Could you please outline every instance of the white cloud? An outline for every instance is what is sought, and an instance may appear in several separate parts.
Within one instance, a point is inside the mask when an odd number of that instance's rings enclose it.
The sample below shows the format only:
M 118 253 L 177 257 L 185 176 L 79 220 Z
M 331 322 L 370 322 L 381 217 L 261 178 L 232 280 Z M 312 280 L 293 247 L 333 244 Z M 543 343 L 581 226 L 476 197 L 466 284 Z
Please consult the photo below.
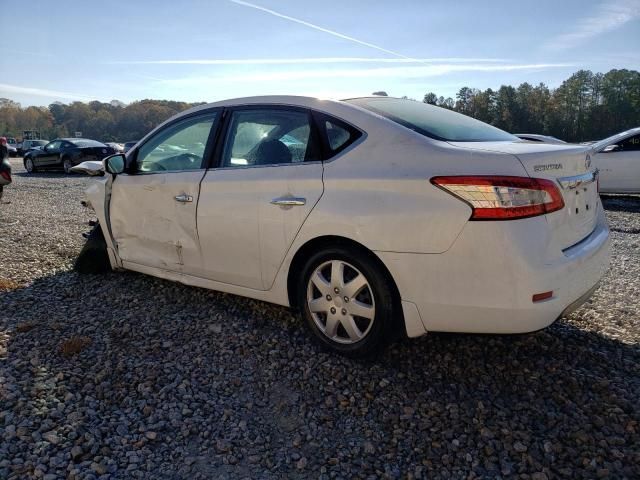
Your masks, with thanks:
M 96 98 L 91 96 L 53 90 L 5 84 L 0 83 L 0 94 L 8 93 L 11 94 L 21 94 L 45 97 L 74 100 L 95 100 Z
M 575 28 L 550 40 L 545 46 L 548 50 L 555 49 L 569 49 L 577 46 L 585 42 L 594 37 L 615 29 L 623 25 L 640 17 L 640 0 L 609 0 L 602 3 L 594 10 L 590 16 L 577 20 Z
M 120 61 L 106 62 L 110 64 L 145 65 L 275 65 L 298 64 L 365 63 L 401 63 L 399 64 L 448 62 L 455 63 L 473 63 L 477 62 L 498 63 L 508 62 L 506 59 L 492 58 L 470 58 L 462 57 L 440 58 L 422 58 L 418 59 L 400 58 L 379 58 L 357 57 L 310 57 L 306 58 L 273 58 L 251 59 L 179 59 L 128 61 Z
M 328 34 L 348 41 L 380 51 L 394 56 L 400 58 L 411 59 L 403 54 L 382 47 L 368 42 L 363 41 L 347 35 L 331 30 L 309 22 L 280 13 L 252 3 L 241 0 L 228 0 L 232 3 L 250 8 L 264 12 L 276 17 L 284 19 Z
M 289 70 L 242 73 L 214 76 L 198 75 L 165 80 L 160 83 L 166 86 L 183 87 L 205 86 L 243 82 L 278 82 L 295 80 L 343 78 L 384 78 L 405 79 L 434 77 L 456 72 L 502 72 L 524 70 L 542 70 L 554 68 L 571 67 L 573 64 L 561 63 L 527 64 L 459 64 L 444 63 L 428 65 L 353 69 Z

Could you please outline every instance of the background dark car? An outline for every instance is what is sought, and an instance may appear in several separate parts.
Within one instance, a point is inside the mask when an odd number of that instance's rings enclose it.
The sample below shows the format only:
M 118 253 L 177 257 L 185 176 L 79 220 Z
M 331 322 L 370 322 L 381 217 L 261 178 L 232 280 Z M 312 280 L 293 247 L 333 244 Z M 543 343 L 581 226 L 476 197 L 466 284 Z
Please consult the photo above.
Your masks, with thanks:
M 24 140 L 18 147 L 17 152 L 19 156 L 24 156 L 29 150 L 34 149 L 38 147 L 43 147 L 49 142 L 48 140 L 34 139 L 30 139 L 28 140 Z
M 9 154 L 10 157 L 15 157 L 18 155 L 17 151 L 17 147 L 18 145 L 16 139 L 13 137 L 6 137 L 7 141 L 7 147 Z
M 104 144 L 94 140 L 78 138 L 63 138 L 53 140 L 40 149 L 30 151 L 25 154 L 24 159 L 24 165 L 27 172 L 31 173 L 38 170 L 51 169 L 62 169 L 67 173 L 71 173 L 70 169 L 74 166 L 85 161 L 94 160 L 101 160 L 105 157 L 115 153 L 114 149 Z
M 0 159 L 0 199 L 2 198 L 3 192 L 3 187 L 10 184 L 12 180 L 11 175 L 11 167 L 8 159 Z

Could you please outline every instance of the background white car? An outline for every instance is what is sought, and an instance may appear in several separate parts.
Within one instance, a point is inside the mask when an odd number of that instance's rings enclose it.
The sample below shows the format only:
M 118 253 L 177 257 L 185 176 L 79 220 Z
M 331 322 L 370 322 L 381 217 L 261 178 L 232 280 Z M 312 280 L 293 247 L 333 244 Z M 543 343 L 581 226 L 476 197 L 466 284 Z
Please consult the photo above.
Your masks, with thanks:
M 595 183 L 596 175 L 586 162 L 587 147 L 531 144 L 486 124 L 451 111 L 413 101 L 381 97 L 360 98 L 337 102 L 301 97 L 276 96 L 233 100 L 197 107 L 172 118 L 145 137 L 131 151 L 104 159 L 108 174 L 89 188 L 87 195 L 101 225 L 93 231 L 75 266 L 81 272 L 105 268 L 128 269 L 190 284 L 299 308 L 309 328 L 321 343 L 347 355 L 370 355 L 398 335 L 419 336 L 428 331 L 511 333 L 539 330 L 587 300 L 607 267 L 609 233 Z
M 595 143 L 591 145 L 594 153 L 592 157 L 594 164 L 599 170 L 600 192 L 605 193 L 640 193 L 640 127 L 625 131 Z

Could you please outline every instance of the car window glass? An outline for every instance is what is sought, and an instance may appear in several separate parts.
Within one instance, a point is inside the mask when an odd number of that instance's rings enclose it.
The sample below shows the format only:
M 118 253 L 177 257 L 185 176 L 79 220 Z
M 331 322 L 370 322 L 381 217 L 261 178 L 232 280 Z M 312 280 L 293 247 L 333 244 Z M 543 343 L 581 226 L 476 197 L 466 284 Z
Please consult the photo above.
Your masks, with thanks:
M 364 108 L 428 137 L 446 141 L 467 142 L 498 141 L 516 141 L 517 137 L 495 127 L 480 121 L 453 111 L 416 101 L 382 97 L 369 97 L 347 100 L 347 101 Z
M 48 150 L 52 150 L 59 149 L 61 144 L 61 141 L 53 141 L 55 142 L 51 142 L 47 147 Z
M 283 109 L 236 110 L 232 115 L 223 158 L 223 167 L 234 167 L 298 163 L 318 159 L 316 146 L 312 139 L 309 113 Z
M 169 126 L 159 132 L 139 148 L 136 160 L 138 171 L 145 172 L 175 171 L 201 168 L 205 150 L 209 135 L 217 117 L 216 112 L 188 119 Z
M 626 139 L 623 141 L 619 142 L 621 152 L 622 151 L 640 151 L 640 135 L 636 135 Z
M 331 149 L 335 151 L 339 149 L 349 141 L 351 137 L 351 133 L 346 129 L 330 121 L 325 121 L 325 127 L 327 135 L 328 142 Z

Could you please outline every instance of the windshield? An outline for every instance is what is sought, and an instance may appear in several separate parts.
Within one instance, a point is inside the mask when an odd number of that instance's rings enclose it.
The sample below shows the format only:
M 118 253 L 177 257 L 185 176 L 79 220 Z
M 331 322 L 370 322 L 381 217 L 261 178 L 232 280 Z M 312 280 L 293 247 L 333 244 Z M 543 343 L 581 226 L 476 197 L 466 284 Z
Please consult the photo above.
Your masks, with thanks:
M 438 140 L 464 142 L 509 141 L 517 141 L 518 138 L 502 130 L 467 116 L 439 107 L 411 100 L 391 98 L 379 98 L 375 97 L 350 99 L 346 101 L 383 116 L 393 121 L 424 135 Z

